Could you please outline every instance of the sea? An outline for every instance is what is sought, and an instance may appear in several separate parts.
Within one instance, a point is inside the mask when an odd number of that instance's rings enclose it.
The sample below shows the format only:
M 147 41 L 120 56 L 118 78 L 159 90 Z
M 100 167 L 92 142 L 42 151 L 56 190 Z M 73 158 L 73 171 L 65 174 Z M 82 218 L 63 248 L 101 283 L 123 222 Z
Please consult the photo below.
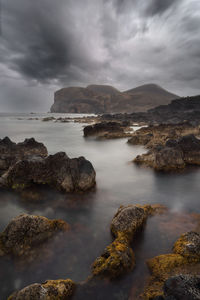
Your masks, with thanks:
M 45 122 L 41 119 L 48 116 L 61 117 L 79 117 L 84 115 L 56 114 L 10 114 L 0 113 L 0 138 L 7 136 L 14 142 L 21 142 L 26 138 L 34 137 L 38 142 L 42 142 L 47 148 L 50 155 L 63 150 L 71 158 L 82 156 L 91 161 L 96 171 L 96 187 L 89 192 L 73 194 L 66 194 L 47 188 L 43 192 L 41 197 L 38 201 L 24 199 L 17 193 L 10 191 L 0 190 L 0 233 L 4 230 L 12 218 L 25 213 L 44 216 L 53 219 L 61 219 L 69 223 L 71 227 L 70 232 L 61 237 L 56 237 L 43 246 L 36 257 L 27 261 L 20 260 L 9 257 L 0 257 L 0 299 L 4 300 L 13 292 L 33 283 L 40 283 L 50 279 L 63 279 L 70 278 L 79 284 L 73 299 L 103 299 L 134 300 L 142 292 L 150 274 L 146 262 L 149 259 L 157 255 L 171 252 L 173 244 L 180 234 L 189 230 L 194 230 L 196 225 L 195 214 L 200 213 L 200 167 L 187 169 L 180 173 L 168 173 L 156 172 L 149 168 L 139 167 L 133 163 L 133 159 L 138 155 L 148 151 L 142 146 L 134 146 L 127 143 L 127 138 L 107 140 L 100 140 L 93 138 L 83 138 L 83 128 L 86 124 L 70 122 L 64 123 L 51 121 Z M 163 215 L 149 217 L 143 231 L 138 234 L 132 245 L 136 261 L 136 267 L 132 272 L 118 279 L 105 284 L 105 288 L 96 287 L 90 294 L 82 288 L 91 274 L 91 266 L 94 261 L 113 240 L 110 230 L 111 221 L 120 206 L 131 204 L 162 204 L 168 208 L 168 212 Z

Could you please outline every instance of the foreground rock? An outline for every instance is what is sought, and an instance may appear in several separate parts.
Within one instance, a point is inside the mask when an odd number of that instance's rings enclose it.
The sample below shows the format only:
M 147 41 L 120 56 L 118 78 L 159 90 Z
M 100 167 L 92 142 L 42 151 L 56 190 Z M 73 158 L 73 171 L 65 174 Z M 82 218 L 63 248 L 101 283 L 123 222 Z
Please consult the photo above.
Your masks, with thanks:
M 135 163 L 151 167 L 157 170 L 162 170 L 167 171 L 171 170 L 182 169 L 186 167 L 186 165 L 200 165 L 200 141 L 193 135 L 188 135 L 180 138 L 176 140 L 168 140 L 164 146 L 159 146 L 155 147 L 149 151 L 145 154 L 137 156 L 134 160 Z
M 155 206 L 146 205 L 142 206 L 136 205 L 129 205 L 127 206 L 121 206 L 111 222 L 111 231 L 116 239 L 108 246 L 107 246 L 101 256 L 96 259 L 92 266 L 92 272 L 94 276 L 105 277 L 111 279 L 121 276 L 121 275 L 130 271 L 134 268 L 135 264 L 135 259 L 131 244 L 136 233 L 142 229 L 146 221 L 148 216 L 156 213 L 163 212 L 164 207 L 155 205 Z
M 185 135 L 193 134 L 197 136 L 200 134 L 200 128 L 199 126 L 195 126 L 187 122 L 179 124 L 162 124 L 155 126 L 150 126 L 141 128 L 135 132 L 132 136 L 128 141 L 128 143 L 135 145 L 144 145 L 148 148 L 152 148 L 158 145 L 165 145 L 166 141 L 170 139 L 177 139 Z
M 178 275 L 170 278 L 164 283 L 163 292 L 164 290 L 164 296 L 159 298 L 161 299 L 159 300 L 168 300 L 172 299 L 179 300 L 196 300 L 200 299 L 200 276 L 184 275 Z
M 174 245 L 173 249 L 173 253 L 168 254 L 164 254 L 151 259 L 147 263 L 149 268 L 152 275 L 150 279 L 147 287 L 144 292 L 143 299 L 153 299 L 154 297 L 163 296 L 163 289 L 162 289 L 164 282 L 172 276 L 185 274 L 198 275 L 200 271 L 200 235 L 195 232 L 187 232 L 178 239 Z M 184 298 L 176 298 L 174 299 L 184 299 Z M 185 298 L 186 300 L 191 298 Z
M 68 279 L 64 280 L 49 280 L 41 284 L 37 283 L 31 285 L 26 287 L 23 289 L 12 294 L 8 299 L 9 300 L 34 300 L 32 299 L 39 300 L 66 300 L 71 299 L 71 295 L 72 296 L 75 289 L 75 284 L 72 280 Z
M 121 122 L 123 123 L 115 122 L 101 122 L 93 125 L 91 125 L 84 127 L 83 132 L 84 130 L 84 135 L 85 137 L 94 136 L 101 138 L 116 138 L 127 137 L 131 136 L 131 128 L 128 126 L 131 125 L 127 122 Z
M 5 139 L 0 140 L 0 175 L 5 172 L 8 168 L 19 160 L 26 158 L 30 156 L 35 155 L 42 157 L 46 157 L 48 154 L 46 147 L 41 143 L 38 143 L 34 138 L 26 139 L 21 143 L 15 144 L 17 143 L 12 142 L 8 137 L 3 138 Z
M 13 219 L 8 225 L 5 229 L 0 235 L 0 255 L 6 255 L 21 256 L 28 255 L 32 251 L 34 247 L 36 247 L 40 245 L 52 237 L 59 232 L 64 232 L 69 230 L 70 226 L 65 222 L 61 220 L 50 220 L 46 218 L 41 216 L 37 216 L 33 215 L 23 214 Z
M 63 152 L 59 152 L 54 155 L 49 155 L 48 157 L 44 158 L 37 156 L 32 156 L 28 158 L 21 160 L 17 162 L 2 176 L 1 180 L 3 183 L 3 185 L 9 188 L 20 191 L 35 185 L 47 185 L 66 192 L 85 191 L 92 188 L 95 184 L 95 171 L 91 163 L 83 157 L 71 159 Z

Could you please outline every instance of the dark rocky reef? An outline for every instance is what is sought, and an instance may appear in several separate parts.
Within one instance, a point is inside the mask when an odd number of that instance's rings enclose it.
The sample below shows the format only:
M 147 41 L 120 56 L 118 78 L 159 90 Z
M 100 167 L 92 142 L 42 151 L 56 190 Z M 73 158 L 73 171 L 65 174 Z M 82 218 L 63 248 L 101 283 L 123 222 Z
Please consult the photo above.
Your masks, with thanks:
M 129 126 L 130 124 L 131 123 L 123 121 L 125 122 L 100 122 L 93 125 L 89 125 L 85 127 L 84 126 L 83 132 L 84 130 L 84 135 L 85 137 L 89 137 L 94 136 L 100 138 L 107 138 L 107 139 L 111 138 L 115 138 L 128 137 L 132 135 L 131 132 L 130 134 L 131 128 Z
M 115 239 L 110 245 L 106 247 L 101 256 L 96 259 L 92 266 L 92 272 L 94 276 L 112 279 L 119 277 L 125 273 L 130 272 L 134 268 L 135 264 L 135 259 L 131 244 L 136 233 L 142 229 L 148 217 L 156 213 L 162 213 L 164 209 L 164 206 L 154 205 L 146 205 L 142 206 L 138 205 L 130 205 L 126 206 L 121 206 L 115 215 L 111 223 L 111 231 Z
M 30 156 L 36 155 L 42 157 L 46 157 L 48 154 L 46 147 L 41 143 L 37 142 L 34 138 L 26 139 L 21 143 L 17 143 L 17 144 L 13 142 L 7 137 L 3 138 L 5 139 L 0 140 L 0 174 L 4 173 L 8 168 L 19 160 L 24 159 Z
M 59 232 L 69 231 L 70 227 L 69 224 L 61 220 L 50 220 L 44 217 L 26 214 L 23 214 L 13 219 L 8 225 L 5 229 L 0 235 L 0 256 L 6 255 L 10 255 L 15 257 L 26 256 L 32 252 L 34 247 L 37 247 L 52 237 Z
M 186 298 L 189 292 L 186 286 L 192 291 L 194 280 L 188 280 L 187 285 L 183 285 L 184 281 L 187 277 L 184 278 L 178 277 L 175 279 L 169 279 L 173 276 L 190 274 L 191 275 L 199 275 L 200 269 L 200 237 L 199 233 L 195 232 L 188 232 L 180 236 L 173 246 L 173 253 L 160 255 L 148 260 L 147 264 L 150 270 L 151 274 L 148 285 L 145 290 L 141 298 L 147 300 L 154 299 L 177 299 L 175 300 L 184 299 L 199 299 L 197 298 L 192 298 L 193 293 L 190 294 L 191 298 L 190 297 Z M 176 284 L 180 280 L 179 291 Z M 164 295 L 167 297 L 163 298 L 163 284 L 164 286 Z M 179 298 L 181 294 L 184 298 Z M 169 296 L 173 298 L 167 298 Z M 198 280 L 199 283 L 199 277 Z
M 96 176 L 95 171 L 91 163 L 83 157 L 70 159 L 64 152 L 55 153 L 57 154 L 47 156 L 47 148 L 42 144 L 37 142 L 33 139 L 27 139 L 22 143 L 14 144 L 8 137 L 0 141 L 0 168 L 2 172 L 1 174 L 0 181 L 1 187 L 10 188 L 14 190 L 20 191 L 39 185 L 47 185 L 62 191 L 68 192 L 85 191 L 90 189 L 95 186 L 95 178 Z
M 75 284 L 72 280 L 68 279 L 64 280 L 62 279 L 60 280 L 49 280 L 41 284 L 37 283 L 30 285 L 19 291 L 13 293 L 8 299 L 9 300 L 62 300 L 67 300 L 71 299 L 75 289 Z
M 83 157 L 71 159 L 63 152 L 60 152 L 53 155 L 50 155 L 46 158 L 42 158 L 37 156 L 33 156 L 29 158 L 25 159 L 19 161 L 15 164 L 2 176 L 4 185 L 9 188 L 20 191 L 32 186 L 41 184 L 44 185 L 48 185 L 62 191 L 68 192 L 85 191 L 92 188 L 95 184 L 95 177 L 96 175 L 92 164 Z
M 121 92 L 115 88 L 111 86 L 105 85 L 89 85 L 87 88 L 75 87 L 64 88 L 55 92 L 54 103 L 51 108 L 51 112 L 81 113 L 105 113 L 120 112 L 124 113 L 126 112 L 145 111 L 156 106 L 169 103 L 172 99 L 176 99 L 178 96 L 168 92 L 159 86 L 154 84 L 148 84 L 123 92 Z
M 143 145 L 148 148 L 151 148 L 156 146 L 157 145 L 165 145 L 166 141 L 170 139 L 177 139 L 185 135 L 193 134 L 197 136 L 200 135 L 200 126 L 195 126 L 191 124 L 188 122 L 183 122 L 185 123 L 175 124 L 162 124 L 153 126 L 143 127 L 133 133 L 132 137 L 128 140 L 128 143 L 135 145 Z
M 157 146 L 148 151 L 147 153 L 142 155 L 138 155 L 134 160 L 136 164 L 148 166 L 160 171 L 165 171 L 181 169 L 185 168 L 186 165 L 200 165 L 200 141 L 193 135 L 188 135 L 180 138 L 176 140 L 168 140 L 164 146 Z

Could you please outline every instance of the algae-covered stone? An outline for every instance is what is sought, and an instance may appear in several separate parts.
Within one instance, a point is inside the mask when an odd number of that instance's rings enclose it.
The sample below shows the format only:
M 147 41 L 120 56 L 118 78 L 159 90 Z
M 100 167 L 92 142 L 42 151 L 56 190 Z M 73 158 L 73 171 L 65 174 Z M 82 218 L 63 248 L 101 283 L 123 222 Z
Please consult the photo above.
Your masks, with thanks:
M 200 261 L 200 234 L 196 232 L 192 232 L 192 231 L 181 235 L 174 245 L 173 250 L 174 253 L 177 253 L 183 256 L 188 258 L 188 259 L 192 260 L 196 259 Z
M 37 216 L 33 215 L 23 214 L 13 219 L 8 225 L 5 229 L 0 235 L 0 249 L 2 253 L 17 256 L 21 256 L 29 253 L 32 248 L 39 245 L 50 238 L 54 236 L 57 232 L 68 231 L 70 227 L 67 223 L 61 220 L 50 220 L 42 216 Z
M 68 279 L 64 280 L 60 279 L 62 280 L 49 280 L 44 283 L 40 284 L 36 283 L 26 287 L 23 289 L 12 294 L 8 299 L 9 300 L 62 300 L 66 300 L 71 299 L 71 297 L 73 293 L 75 288 L 75 284 L 72 280 Z
M 126 237 L 121 236 L 120 238 L 115 239 L 115 241 L 105 248 L 105 249 L 101 256 L 96 259 L 92 266 L 92 271 L 93 275 L 103 276 L 104 277 L 108 277 L 112 279 L 117 277 L 127 272 L 132 270 L 135 265 L 135 260 L 133 251 L 130 247 L 129 242 L 126 238 Z

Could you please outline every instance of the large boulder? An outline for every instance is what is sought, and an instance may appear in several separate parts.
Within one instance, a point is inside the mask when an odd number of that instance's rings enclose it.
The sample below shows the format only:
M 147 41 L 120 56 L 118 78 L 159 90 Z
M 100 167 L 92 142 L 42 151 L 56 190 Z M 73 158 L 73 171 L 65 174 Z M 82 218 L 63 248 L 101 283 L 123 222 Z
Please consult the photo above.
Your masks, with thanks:
M 50 220 L 45 217 L 26 214 L 22 214 L 11 221 L 5 229 L 0 235 L 0 255 L 4 255 L 6 254 L 16 256 L 22 256 L 28 254 L 32 249 L 32 248 L 40 245 L 44 242 L 51 238 L 56 234 L 60 232 L 64 232 L 69 230 L 70 226 L 65 222 L 61 220 Z
M 143 165 L 152 167 L 157 170 L 162 170 L 166 171 L 179 169 L 183 169 L 187 165 L 200 165 L 200 141 L 195 136 L 191 134 L 191 135 L 184 136 L 176 140 L 168 140 L 165 144 L 165 146 L 157 146 L 152 149 L 146 153 L 142 155 L 138 155 L 134 160 L 135 163 Z
M 95 171 L 91 163 L 83 157 L 71 159 L 64 152 L 60 152 L 53 155 L 50 155 L 46 158 L 42 158 L 38 156 L 34 156 L 21 160 L 17 162 L 2 176 L 2 180 L 5 186 L 17 190 L 23 190 L 26 188 L 36 185 L 48 185 L 57 189 L 67 192 L 81 191 L 85 191 L 91 188 L 95 185 L 95 178 L 96 176 Z
M 62 279 L 60 280 L 49 280 L 41 284 L 37 283 L 31 285 L 26 287 L 19 291 L 13 293 L 8 299 L 9 300 L 66 300 L 71 299 L 71 295 L 72 296 L 75 289 L 75 284 L 72 280 L 68 279 L 64 280 Z
M 46 157 L 48 154 L 46 147 L 41 143 L 37 142 L 34 138 L 26 139 L 22 142 L 17 144 L 13 142 L 7 137 L 3 138 L 5 139 L 0 140 L 0 174 L 1 174 L 7 170 L 8 170 L 8 168 L 19 160 L 23 159 L 30 156 L 35 155 L 42 157 Z

